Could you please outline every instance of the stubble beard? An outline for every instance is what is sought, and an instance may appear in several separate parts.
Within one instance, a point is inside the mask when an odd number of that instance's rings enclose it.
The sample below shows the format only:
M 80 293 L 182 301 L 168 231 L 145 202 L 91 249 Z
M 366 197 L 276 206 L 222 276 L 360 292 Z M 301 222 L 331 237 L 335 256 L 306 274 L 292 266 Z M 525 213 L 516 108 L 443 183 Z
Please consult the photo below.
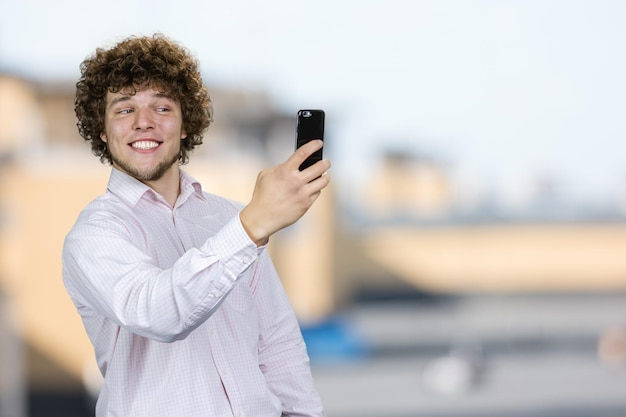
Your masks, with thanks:
M 178 163 L 179 155 L 177 154 L 168 160 L 165 160 L 159 163 L 154 169 L 142 171 L 111 155 L 111 159 L 114 165 L 131 176 L 142 182 L 149 181 L 156 181 L 162 178 L 167 171 L 176 163 Z

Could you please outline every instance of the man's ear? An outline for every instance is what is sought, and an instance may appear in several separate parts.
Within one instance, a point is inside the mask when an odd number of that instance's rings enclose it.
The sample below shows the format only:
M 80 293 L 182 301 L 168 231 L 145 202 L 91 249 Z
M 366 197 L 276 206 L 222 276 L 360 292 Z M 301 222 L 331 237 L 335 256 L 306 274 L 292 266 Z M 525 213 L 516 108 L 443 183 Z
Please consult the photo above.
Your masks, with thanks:
M 105 133 L 103 131 L 100 135 L 101 140 L 106 143 L 107 142 L 107 138 Z
M 187 134 L 185 130 L 183 129 L 181 132 L 181 140 L 183 140 L 187 138 Z

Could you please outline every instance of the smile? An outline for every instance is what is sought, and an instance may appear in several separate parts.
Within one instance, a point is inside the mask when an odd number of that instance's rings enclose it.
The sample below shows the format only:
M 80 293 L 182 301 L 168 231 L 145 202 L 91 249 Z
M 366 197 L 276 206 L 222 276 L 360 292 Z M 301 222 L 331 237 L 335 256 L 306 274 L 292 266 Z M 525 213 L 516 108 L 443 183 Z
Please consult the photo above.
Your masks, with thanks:
M 141 140 L 143 141 L 138 141 L 131 143 L 131 146 L 136 149 L 145 150 L 147 150 L 155 148 L 159 146 L 159 143 L 155 141 L 149 140 Z

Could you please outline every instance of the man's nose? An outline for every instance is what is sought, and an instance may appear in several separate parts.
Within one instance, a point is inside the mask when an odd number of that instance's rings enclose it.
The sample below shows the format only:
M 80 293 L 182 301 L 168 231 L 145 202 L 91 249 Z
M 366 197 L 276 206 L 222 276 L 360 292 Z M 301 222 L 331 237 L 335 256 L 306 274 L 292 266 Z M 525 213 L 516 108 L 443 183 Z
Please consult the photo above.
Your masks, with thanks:
M 154 121 L 153 116 L 149 108 L 140 108 L 135 111 L 135 124 L 134 128 L 138 130 L 142 130 L 147 129 L 154 127 Z

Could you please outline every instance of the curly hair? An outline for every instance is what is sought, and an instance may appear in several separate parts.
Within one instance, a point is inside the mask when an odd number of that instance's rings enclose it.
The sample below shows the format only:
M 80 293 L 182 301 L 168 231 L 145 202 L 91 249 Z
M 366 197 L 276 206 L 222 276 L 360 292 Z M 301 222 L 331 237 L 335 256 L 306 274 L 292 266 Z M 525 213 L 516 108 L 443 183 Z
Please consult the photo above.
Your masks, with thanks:
M 212 123 L 212 110 L 211 101 L 200 74 L 197 60 L 184 48 L 161 34 L 155 34 L 150 37 L 141 37 L 131 36 L 107 50 L 98 47 L 93 55 L 84 60 L 80 65 L 81 77 L 76 84 L 75 109 L 79 134 L 87 141 L 91 142 L 92 153 L 100 158 L 101 162 L 112 163 L 111 155 L 105 143 L 100 136 L 105 129 L 105 109 L 107 92 L 118 92 L 122 90 L 139 91 L 145 88 L 156 88 L 181 103 L 183 128 L 188 136 L 182 141 L 179 160 L 182 165 L 188 162 L 189 154 L 194 148 L 202 143 L 203 132 Z

